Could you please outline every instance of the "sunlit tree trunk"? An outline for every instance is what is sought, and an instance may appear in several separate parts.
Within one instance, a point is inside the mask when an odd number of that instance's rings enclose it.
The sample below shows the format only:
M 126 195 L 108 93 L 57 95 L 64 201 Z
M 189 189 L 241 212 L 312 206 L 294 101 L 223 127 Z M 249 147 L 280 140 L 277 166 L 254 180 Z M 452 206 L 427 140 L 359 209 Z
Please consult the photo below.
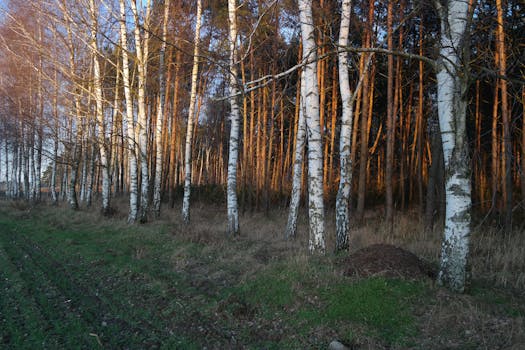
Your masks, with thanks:
M 133 100 L 131 96 L 131 86 L 129 70 L 129 64 L 127 40 L 126 13 L 124 0 L 120 0 L 120 41 L 122 48 L 121 52 L 122 58 L 122 75 L 124 88 L 124 92 L 126 104 L 126 121 L 124 129 L 127 135 L 128 162 L 129 174 L 129 193 L 130 197 L 129 201 L 130 207 L 127 221 L 131 223 L 136 221 L 138 217 L 139 204 L 138 197 L 138 168 L 135 141 L 135 126 L 133 110 Z
M 386 224 L 390 233 L 392 233 L 393 229 L 394 206 L 393 205 L 393 171 L 394 149 L 395 130 L 394 119 L 394 100 L 393 96 L 394 70 L 394 57 L 389 54 L 388 59 L 387 88 L 387 134 L 386 165 L 385 183 L 386 187 L 386 207 L 385 214 Z M 387 20 L 387 27 L 388 33 L 387 44 L 389 50 L 393 50 L 393 1 L 388 1 Z
M 91 36 L 90 47 L 93 58 L 93 79 L 97 121 L 98 129 L 98 137 L 100 156 L 100 165 L 102 169 L 102 212 L 105 216 L 110 213 L 111 181 L 110 174 L 110 164 L 105 133 L 105 121 L 103 107 L 102 81 L 99 58 L 99 54 L 97 38 L 98 26 L 98 12 L 95 6 L 94 0 L 90 0 L 91 28 Z
M 240 113 L 238 103 L 238 95 L 237 78 L 238 72 L 236 58 L 237 60 L 237 50 L 236 46 L 237 35 L 236 12 L 236 0 L 228 0 L 229 30 L 229 82 L 230 104 L 230 117 L 231 125 L 229 145 L 228 171 L 227 180 L 227 197 L 228 233 L 233 236 L 239 234 L 239 215 L 237 193 L 237 169 L 240 123 Z
M 137 106 L 137 116 L 138 148 L 140 153 L 141 177 L 140 214 L 140 222 L 146 222 L 147 218 L 149 203 L 149 178 L 148 155 L 148 121 L 146 101 L 146 86 L 148 70 L 149 48 L 149 27 L 151 8 L 151 1 L 147 0 L 145 5 L 146 9 L 143 25 L 141 23 L 135 0 L 130 1 L 133 16 L 135 21 L 134 30 L 135 47 L 137 59 L 136 60 L 138 75 L 138 80 L 137 93 L 138 97 Z M 141 35 L 141 25 L 145 28 L 143 35 Z
M 360 132 L 361 136 L 358 187 L 358 193 L 356 215 L 357 219 L 361 221 L 364 215 L 366 191 L 366 184 L 367 176 L 366 171 L 368 160 L 369 146 L 368 148 L 369 138 L 369 129 L 368 127 L 371 120 L 371 112 L 373 105 L 371 102 L 373 92 L 373 74 L 369 74 L 368 65 L 363 72 L 365 75 L 363 85 L 362 107 L 361 122 L 361 128 Z M 373 24 L 375 8 L 375 4 L 373 0 L 369 1 L 368 16 L 368 21 L 364 34 L 366 47 L 371 47 L 372 43 L 373 28 Z M 367 58 L 371 56 L 371 54 L 364 54 Z
M 353 120 L 353 97 L 350 89 L 349 76 L 349 71 L 348 52 L 344 51 L 340 51 L 338 55 L 339 83 L 342 105 L 341 129 L 339 150 L 340 154 L 340 174 L 339 187 L 336 200 L 336 251 L 348 249 L 349 245 L 350 217 L 349 209 L 350 204 L 353 165 L 351 162 L 351 143 Z M 351 11 L 351 0 L 343 0 L 342 5 L 339 38 L 338 42 L 340 49 L 348 45 Z
M 467 81 L 465 76 L 467 67 L 463 54 L 468 47 L 467 18 L 469 4 L 464 0 L 450 0 L 446 6 L 437 1 L 437 8 L 441 21 L 440 48 L 440 57 L 437 69 L 438 101 L 438 109 L 445 165 L 446 212 L 439 273 L 438 278 L 439 283 L 446 286 L 455 291 L 463 292 L 468 281 L 467 262 L 469 247 L 471 208 L 470 164 L 466 131 L 466 99 Z
M 170 205 L 173 209 L 175 202 L 175 192 L 177 184 L 177 166 L 178 162 L 177 158 L 178 122 L 178 117 L 177 119 L 180 85 L 180 81 L 181 51 L 177 51 L 175 55 L 175 76 L 172 109 L 172 115 L 170 131 L 171 131 L 170 143 L 169 172 L 169 180 L 170 184 L 169 189 L 169 197 Z
M 89 207 L 91 206 L 93 197 L 93 190 L 95 175 L 95 168 L 96 168 L 95 164 L 97 156 L 99 153 L 97 150 L 97 146 L 95 143 L 91 143 L 90 148 L 91 146 L 89 161 L 88 170 L 89 176 L 89 180 L 87 184 L 86 195 L 86 206 Z M 89 142 L 87 145 L 89 146 Z M 87 153 L 87 148 L 86 151 Z
M 155 132 L 156 151 L 155 160 L 155 174 L 153 206 L 153 209 L 155 217 L 160 217 L 161 199 L 161 192 L 163 161 L 163 144 L 162 140 L 165 108 L 164 108 L 166 92 L 165 67 L 165 55 L 167 44 L 167 31 L 170 0 L 164 0 L 164 14 L 162 30 L 162 41 L 159 56 L 159 70 L 158 74 L 159 88 L 159 93 L 157 107 L 157 116 Z
M 505 214 L 505 231 L 509 234 L 512 230 L 512 210 L 513 198 L 512 194 L 513 190 L 512 173 L 512 146 L 508 100 L 507 85 L 507 80 L 503 78 L 499 80 L 501 96 L 501 111 L 503 130 L 503 162 L 504 164 L 503 169 L 504 173 L 502 177 L 504 186 Z M 506 77 L 506 61 L 507 59 L 505 45 L 505 38 L 502 1 L 496 0 L 497 16 L 497 31 L 496 29 L 497 41 L 498 61 L 497 63 L 500 77 Z
M 320 127 L 319 104 L 319 91 L 317 77 L 316 48 L 315 40 L 314 23 L 312 13 L 312 0 L 299 0 L 299 14 L 301 25 L 301 34 L 303 46 L 303 58 L 307 63 L 304 67 L 303 77 L 304 91 L 302 98 L 305 104 L 307 131 L 308 153 L 308 178 L 309 222 L 309 251 L 312 253 L 316 252 L 324 253 L 325 249 L 324 224 L 323 179 L 323 164 L 322 143 Z
M 304 84 L 302 82 L 304 73 L 300 73 L 301 78 L 299 82 L 301 93 L 297 102 L 299 105 L 299 113 L 297 126 L 295 152 L 293 167 L 293 175 L 291 196 L 287 224 L 285 234 L 285 238 L 289 239 L 296 236 L 297 228 L 297 220 L 299 211 L 301 192 L 302 172 L 304 157 L 304 152 L 306 141 L 306 130 L 305 107 L 303 98 L 304 94 L 303 89 Z
M 185 172 L 184 193 L 182 211 L 183 220 L 188 225 L 190 221 L 190 198 L 192 175 L 192 150 L 193 122 L 194 118 L 197 93 L 197 81 L 198 77 L 199 55 L 200 31 L 201 27 L 202 5 L 202 0 L 197 0 L 197 11 L 194 41 L 193 64 L 192 70 L 191 85 L 190 102 L 187 123 L 185 150 Z
M 68 174 L 67 171 L 63 171 L 62 184 L 62 194 L 66 196 L 70 207 L 75 210 L 79 209 L 76 190 L 77 176 L 82 149 L 82 123 L 80 97 L 80 90 L 76 85 L 72 91 L 73 103 L 71 107 L 76 124 L 75 137 L 71 136 L 73 132 L 73 116 L 69 121 L 69 140 L 71 155 L 68 160 L 71 162 L 71 170 Z M 71 26 L 72 22 L 65 0 L 61 0 L 60 9 L 64 17 L 65 21 L 67 36 L 68 59 L 69 63 L 68 72 L 75 85 L 77 82 L 75 56 L 75 49 L 72 30 Z

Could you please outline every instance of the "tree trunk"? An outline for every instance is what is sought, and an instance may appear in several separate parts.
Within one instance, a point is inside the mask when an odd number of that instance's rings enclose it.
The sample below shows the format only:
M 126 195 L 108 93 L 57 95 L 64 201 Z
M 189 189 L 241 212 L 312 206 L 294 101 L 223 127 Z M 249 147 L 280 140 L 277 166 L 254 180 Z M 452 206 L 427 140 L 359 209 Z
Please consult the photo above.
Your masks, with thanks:
M 359 222 L 363 219 L 365 205 L 366 189 L 366 172 L 368 160 L 369 123 L 371 119 L 371 112 L 373 104 L 371 102 L 371 94 L 373 87 L 371 80 L 373 79 L 369 73 L 368 65 L 363 72 L 364 76 L 362 105 L 361 126 L 361 137 L 360 152 L 359 167 L 358 194 L 356 216 Z M 366 47 L 372 47 L 372 42 L 374 12 L 375 10 L 374 1 L 369 1 L 368 16 L 368 20 L 364 34 Z M 366 58 L 370 57 L 371 53 L 369 54 L 364 54 Z
M 185 172 L 184 193 L 182 211 L 183 220 L 186 224 L 190 224 L 190 197 L 192 177 L 192 147 L 193 125 L 195 106 L 197 94 L 198 64 L 199 66 L 199 52 L 200 34 L 202 10 L 202 0 L 197 0 L 197 5 L 196 26 L 194 40 L 194 44 L 193 63 L 191 81 L 191 89 L 189 110 L 188 114 L 185 147 Z M 198 119 L 198 114 L 195 118 Z
M 148 121 L 146 101 L 146 87 L 148 67 L 149 49 L 149 24 L 151 9 L 151 1 L 147 0 L 145 5 L 146 11 L 143 24 L 141 25 L 140 20 L 135 1 L 130 2 L 133 15 L 135 22 L 134 31 L 135 47 L 137 59 L 138 83 L 137 89 L 138 95 L 138 99 L 137 103 L 138 109 L 137 117 L 138 147 L 140 155 L 141 175 L 140 217 L 140 222 L 144 223 L 147 222 L 147 218 L 149 203 L 149 177 L 148 154 Z M 143 37 L 141 34 L 141 26 L 145 28 Z
M 509 110 L 508 104 L 507 83 L 506 79 L 499 79 L 501 95 L 501 110 L 503 129 L 503 150 L 504 174 L 503 178 L 505 198 L 505 232 L 509 234 L 512 230 L 512 216 L 513 194 L 512 171 L 512 142 L 511 138 Z M 499 76 L 506 77 L 506 63 L 505 40 L 502 0 L 496 0 L 497 16 L 497 43 Z
M 387 85 L 387 131 L 386 135 L 387 139 L 386 158 L 386 172 L 385 176 L 386 196 L 385 220 L 390 234 L 392 234 L 393 230 L 394 207 L 393 204 L 393 169 L 395 133 L 394 116 L 394 101 L 393 94 L 394 72 L 394 59 L 393 55 L 388 55 L 388 62 Z M 388 31 L 387 44 L 389 50 L 393 50 L 393 1 L 388 1 L 387 23 Z
M 304 81 L 302 77 L 305 73 L 300 73 L 301 78 L 298 82 L 301 92 L 298 103 L 299 107 L 299 112 L 296 136 L 295 154 L 295 158 L 293 166 L 293 174 L 292 187 L 289 212 L 285 234 L 286 239 L 294 238 L 296 236 L 297 228 L 297 221 L 300 203 L 302 178 L 302 172 L 304 156 L 304 150 L 306 142 L 306 125 L 304 99 L 301 97 L 304 96 L 303 88 L 304 84 L 302 82 Z
M 129 70 L 129 64 L 127 40 L 126 13 L 125 4 L 124 0 L 120 0 L 120 42 L 123 48 L 121 53 L 122 57 L 122 73 L 126 106 L 126 124 L 124 128 L 127 135 L 128 161 L 129 175 L 129 190 L 130 200 L 129 198 L 130 207 L 128 217 L 128 222 L 132 223 L 136 221 L 138 217 L 139 204 L 138 199 L 138 162 L 136 152 L 135 126 L 133 110 L 133 101 L 131 95 L 131 86 Z
M 96 10 L 94 0 L 90 0 L 90 10 L 92 18 L 91 29 L 91 39 L 90 46 L 93 57 L 94 91 L 95 95 L 96 111 L 98 130 L 98 137 L 100 156 L 100 165 L 102 169 L 102 214 L 107 215 L 111 212 L 110 205 L 111 187 L 110 168 L 110 164 L 105 133 L 105 124 L 103 106 L 102 81 L 99 59 L 98 44 L 97 40 L 98 24 Z
M 445 164 L 445 171 L 446 211 L 438 283 L 458 292 L 463 292 L 468 282 L 467 261 L 469 249 L 470 226 L 471 218 L 470 212 L 471 206 L 470 166 L 466 129 L 466 99 L 467 81 L 465 75 L 468 68 L 462 54 L 468 47 L 468 34 L 466 30 L 469 3 L 461 0 L 451 0 L 446 7 L 442 7 L 437 1 L 438 11 L 441 20 L 440 49 L 440 60 L 437 67 L 438 103 L 438 109 Z
M 521 188 L 522 202 L 525 202 L 525 118 L 523 118 L 522 123 L 522 134 L 521 157 Z M 525 86 L 523 86 L 522 89 L 522 114 L 525 115 Z M 523 208 L 525 212 L 525 204 Z
M 309 245 L 309 251 L 312 253 L 325 253 L 324 220 L 323 179 L 323 164 L 322 143 L 320 126 L 319 103 L 319 91 L 317 77 L 316 48 L 315 42 L 314 23 L 312 15 L 312 0 L 299 0 L 299 8 L 301 27 L 301 32 L 303 47 L 303 58 L 307 63 L 304 67 L 304 81 L 301 82 L 304 84 L 304 93 L 302 97 L 304 101 L 306 110 L 307 137 L 308 147 L 308 189 L 309 211 L 309 228 L 310 232 Z
M 237 64 L 237 50 L 236 45 L 237 35 L 236 12 L 236 0 L 228 0 L 229 30 L 229 76 L 230 114 L 231 128 L 230 132 L 228 165 L 227 186 L 227 205 L 228 227 L 228 232 L 231 237 L 239 234 L 239 215 L 237 193 L 237 169 L 240 123 L 240 115 L 238 103 L 238 96 L 237 77 L 238 73 Z
M 165 108 L 164 108 L 166 92 L 165 67 L 165 58 L 167 34 L 167 30 L 170 1 L 166 0 L 164 2 L 164 16 L 162 34 L 162 41 L 159 56 L 159 70 L 158 74 L 159 86 L 159 92 L 157 108 L 157 116 L 155 132 L 156 151 L 155 158 L 155 174 L 153 208 L 154 214 L 157 219 L 160 215 L 161 201 L 161 191 L 163 162 L 163 146 L 162 139 L 165 114 Z
M 351 93 L 349 81 L 348 60 L 348 54 L 345 50 L 338 53 L 339 84 L 342 103 L 341 129 L 339 150 L 340 154 L 340 175 L 339 186 L 336 201 L 336 251 L 344 250 L 349 248 L 350 214 L 349 212 L 352 180 L 353 165 L 351 161 L 351 143 L 353 120 L 353 97 L 356 95 Z M 346 47 L 348 43 L 350 25 L 351 9 L 351 0 L 343 0 L 342 4 L 340 30 L 338 43 L 340 47 Z
M 432 162 L 430 166 L 428 183 L 427 186 L 427 192 L 424 223 L 426 232 L 431 232 L 434 224 L 434 214 L 436 210 L 436 200 L 441 200 L 441 191 L 437 189 L 442 183 L 439 174 L 439 169 L 443 169 L 443 158 L 438 116 L 436 115 L 428 120 L 428 132 L 431 142 Z

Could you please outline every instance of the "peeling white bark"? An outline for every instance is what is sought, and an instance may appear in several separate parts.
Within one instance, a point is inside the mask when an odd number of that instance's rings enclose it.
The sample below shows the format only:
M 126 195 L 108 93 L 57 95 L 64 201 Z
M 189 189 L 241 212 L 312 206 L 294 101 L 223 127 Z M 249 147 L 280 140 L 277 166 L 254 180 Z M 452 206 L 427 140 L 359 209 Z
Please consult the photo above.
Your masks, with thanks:
M 191 188 L 192 166 L 192 150 L 193 124 L 197 92 L 197 85 L 199 57 L 200 30 L 201 28 L 202 4 L 202 0 L 197 0 L 197 7 L 196 24 L 194 40 L 194 48 L 191 87 L 190 102 L 188 115 L 185 146 L 185 173 L 184 192 L 182 212 L 183 219 L 186 224 L 189 224 L 190 220 L 190 196 Z
M 238 151 L 240 127 L 240 113 L 237 98 L 238 92 L 237 81 L 238 69 L 236 59 L 237 55 L 236 44 L 237 36 L 236 13 L 236 0 L 228 0 L 229 30 L 229 40 L 230 52 L 229 63 L 230 77 L 229 81 L 230 97 L 230 117 L 231 125 L 229 145 L 228 171 L 227 178 L 227 203 L 228 231 L 229 235 L 239 235 L 239 216 L 237 192 L 237 171 Z
M 150 0 L 145 1 L 146 11 L 143 25 L 146 29 L 142 38 L 140 27 L 140 20 L 135 0 L 130 1 L 132 11 L 135 21 L 134 32 L 135 46 L 137 59 L 138 81 L 137 91 L 138 93 L 138 121 L 137 125 L 138 131 L 138 146 L 140 154 L 141 176 L 140 220 L 142 222 L 146 222 L 147 218 L 149 201 L 149 180 L 148 157 L 148 136 L 147 129 L 148 125 L 146 101 L 146 87 L 148 66 L 149 48 L 149 24 L 151 9 L 151 4 Z
M 342 112 L 340 142 L 340 176 L 339 187 L 336 199 L 336 251 L 348 249 L 349 245 L 349 230 L 350 232 L 349 212 L 352 178 L 351 149 L 351 143 L 353 120 L 353 104 L 351 91 L 349 82 L 348 55 L 347 51 L 340 51 L 338 55 L 339 83 L 342 105 Z M 348 46 L 351 10 L 351 0 L 343 0 L 339 38 L 338 43 L 339 47 L 344 47 Z
M 90 10 L 92 22 L 91 25 L 91 34 L 90 47 L 93 58 L 93 73 L 97 123 L 98 129 L 98 138 L 100 157 L 100 165 L 102 169 L 102 212 L 105 216 L 109 213 L 110 209 L 111 181 L 110 176 L 110 167 L 105 134 L 105 124 L 103 108 L 102 80 L 101 75 L 97 39 L 98 25 L 97 21 L 98 15 L 95 6 L 94 0 L 90 0 Z
M 468 2 L 463 0 L 450 0 L 447 7 L 441 7 L 437 5 L 441 20 L 441 38 L 440 59 L 437 76 L 438 88 L 438 109 L 445 165 L 446 213 L 438 282 L 455 291 L 463 292 L 468 281 L 467 262 L 469 249 L 471 194 L 469 160 L 466 129 L 466 95 L 467 83 L 465 75 L 466 64 L 463 60 L 462 53 L 465 49 L 466 31 L 468 8 Z
M 289 239 L 296 236 L 297 226 L 297 221 L 300 203 L 302 172 L 304 157 L 304 151 L 306 143 L 306 124 L 304 102 L 302 98 L 304 94 L 303 89 L 304 84 L 301 84 L 301 88 L 300 101 L 296 102 L 300 104 L 295 149 L 295 157 L 293 169 L 293 178 L 291 195 L 288 219 L 285 234 L 285 238 Z M 303 79 L 303 75 L 301 72 L 301 82 Z
M 126 103 L 126 119 L 124 125 L 125 131 L 127 135 L 128 160 L 129 174 L 129 191 L 130 197 L 129 201 L 130 207 L 128 217 L 128 222 L 131 223 L 137 221 L 139 205 L 138 198 L 138 168 L 136 151 L 135 126 L 133 112 L 133 101 L 131 95 L 129 65 L 129 59 L 127 49 L 127 32 L 126 21 L 125 4 L 124 0 L 120 0 L 120 40 L 122 48 L 122 59 L 123 63 L 122 68 L 122 74 L 124 87 L 124 91 Z
M 308 62 L 304 67 L 304 93 L 302 97 L 305 103 L 308 147 L 308 166 L 309 222 L 309 250 L 311 253 L 318 252 L 325 253 L 324 222 L 323 181 L 323 164 L 322 141 L 320 129 L 319 98 L 319 93 L 317 77 L 316 46 L 315 42 L 314 23 L 312 15 L 312 4 L 311 0 L 299 0 L 299 5 L 301 28 L 301 33 L 303 45 L 303 58 Z

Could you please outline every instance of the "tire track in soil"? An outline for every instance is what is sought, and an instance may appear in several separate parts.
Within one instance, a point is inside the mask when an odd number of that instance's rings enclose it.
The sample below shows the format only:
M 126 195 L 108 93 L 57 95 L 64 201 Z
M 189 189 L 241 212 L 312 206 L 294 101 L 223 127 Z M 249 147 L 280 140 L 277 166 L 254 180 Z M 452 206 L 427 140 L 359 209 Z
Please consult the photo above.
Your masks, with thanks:
M 44 319 L 53 328 L 62 324 L 75 325 L 76 329 L 82 328 L 86 330 L 84 339 L 76 339 L 74 344 L 77 348 L 82 343 L 82 348 L 93 348 L 95 339 L 100 340 L 104 347 L 109 346 L 120 348 L 145 348 L 152 349 L 160 347 L 161 332 L 157 329 L 147 320 L 127 320 L 120 316 L 126 313 L 110 305 L 118 305 L 105 296 L 106 301 L 73 277 L 64 266 L 53 258 L 43 249 L 23 234 L 8 231 L 9 233 L 0 234 L 8 258 L 19 274 L 28 290 L 28 294 L 32 295 Z M 60 339 L 67 343 L 69 339 Z
M 14 266 L 20 278 L 25 294 L 19 299 L 26 300 L 33 300 L 36 310 L 28 310 L 29 312 L 35 311 L 45 325 L 45 337 L 50 339 L 61 347 L 71 347 L 73 346 L 83 348 L 93 347 L 97 344 L 89 340 L 89 332 L 92 328 L 89 324 L 85 323 L 83 319 L 73 312 L 70 305 L 68 305 L 68 301 L 45 275 L 44 271 L 36 267 L 32 259 L 9 237 L 2 236 L 3 244 L 6 248 L 7 256 L 11 265 Z M 77 339 L 71 339 L 63 336 L 65 332 L 75 336 Z M 25 347 L 23 340 L 21 344 L 17 344 Z M 30 313 L 27 317 L 31 317 Z
M 29 294 L 24 282 L 16 268 L 9 259 L 1 240 L 0 241 L 0 265 L 2 268 L 0 271 L 0 285 L 2 296 L 0 299 L 0 344 L 10 348 L 17 344 L 21 344 L 25 342 L 33 342 L 40 339 L 42 345 L 57 348 L 58 344 L 52 340 L 46 345 L 46 332 L 52 327 L 45 317 L 42 313 L 32 295 Z

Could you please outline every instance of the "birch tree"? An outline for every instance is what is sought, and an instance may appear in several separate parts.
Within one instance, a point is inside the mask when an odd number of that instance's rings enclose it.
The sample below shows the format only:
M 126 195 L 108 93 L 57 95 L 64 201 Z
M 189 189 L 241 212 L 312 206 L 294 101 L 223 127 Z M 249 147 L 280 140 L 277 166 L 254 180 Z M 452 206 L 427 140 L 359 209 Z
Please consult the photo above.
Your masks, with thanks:
M 110 210 L 111 181 L 110 174 L 110 164 L 105 133 L 106 133 L 103 106 L 102 80 L 100 68 L 98 44 L 97 40 L 98 24 L 98 15 L 94 0 L 90 0 L 89 7 L 91 18 L 91 34 L 90 47 L 93 58 L 93 79 L 97 121 L 98 131 L 98 137 L 100 157 L 100 164 L 102 172 L 102 213 L 105 215 L 109 214 Z
M 190 101 L 187 124 L 185 147 L 185 173 L 184 192 L 182 212 L 183 219 L 186 224 L 189 224 L 190 220 L 190 200 L 192 169 L 192 159 L 193 125 L 197 92 L 197 80 L 198 76 L 199 54 L 200 32 L 201 27 L 202 5 L 202 0 L 197 0 L 197 9 L 195 33 L 194 42 L 193 63 L 191 81 L 191 86 Z
M 125 0 L 119 0 L 120 10 L 120 41 L 122 48 L 121 52 L 122 58 L 122 75 L 126 105 L 126 122 L 124 128 L 127 135 L 128 162 L 129 174 L 129 201 L 130 207 L 128 217 L 128 222 L 131 223 L 137 220 L 139 206 L 138 197 L 138 164 L 136 151 L 135 130 L 135 124 L 133 112 L 133 100 L 131 94 L 131 89 L 127 37 L 126 14 Z
M 340 250 L 347 249 L 349 244 L 349 210 L 352 179 L 352 165 L 350 156 L 351 150 L 351 140 L 353 121 L 353 101 L 349 81 L 349 71 L 348 52 L 342 49 L 338 54 L 339 84 L 342 103 L 341 132 L 340 139 L 340 176 L 339 187 L 336 199 L 336 250 Z M 351 12 L 351 0 L 343 0 L 342 5 L 340 29 L 338 44 L 342 48 L 347 46 L 349 33 Z
M 61 0 L 59 4 L 61 12 L 64 17 L 64 24 L 66 28 L 67 39 L 66 44 L 68 52 L 68 58 L 69 64 L 68 71 L 69 77 L 72 81 L 73 89 L 72 93 L 73 101 L 73 106 L 71 106 L 73 113 L 76 124 L 76 136 L 72 143 L 71 141 L 73 158 L 71 165 L 71 170 L 69 178 L 69 185 L 67 193 L 67 199 L 71 209 L 78 210 L 78 202 L 76 190 L 78 170 L 82 152 L 82 141 L 83 135 L 80 96 L 80 90 L 77 85 L 78 84 L 76 58 L 76 51 L 73 38 L 73 31 L 72 27 L 73 23 L 70 13 L 65 0 Z M 71 122 L 70 126 L 73 126 L 73 122 Z
M 469 160 L 469 154 L 466 131 L 467 63 L 464 58 L 468 45 L 467 20 L 469 7 L 467 0 L 450 0 L 443 2 L 437 0 L 436 5 L 440 18 L 440 57 L 437 63 L 437 85 L 438 91 L 437 100 L 445 166 L 445 190 L 446 206 L 445 221 L 438 278 L 439 283 L 455 291 L 463 292 L 468 279 L 467 272 L 467 259 L 469 250 L 471 195 Z
M 297 229 L 297 221 L 299 209 L 301 192 L 302 173 L 304 157 L 304 153 L 306 142 L 306 126 L 304 101 L 302 97 L 304 94 L 303 90 L 304 84 L 301 84 L 303 74 L 301 73 L 301 78 L 299 82 L 301 92 L 299 96 L 299 113 L 296 137 L 295 156 L 293 166 L 293 174 L 292 187 L 289 212 L 285 234 L 285 238 L 289 239 L 290 238 L 295 237 Z
M 147 0 L 145 6 L 146 6 L 143 27 L 145 28 L 143 36 L 141 34 L 141 23 L 139 13 L 137 9 L 136 0 L 130 1 L 135 24 L 134 29 L 134 33 L 138 82 L 137 90 L 138 98 L 137 104 L 138 110 L 137 116 L 138 120 L 137 126 L 138 130 L 138 147 L 140 151 L 141 179 L 140 216 L 140 222 L 146 222 L 147 218 L 149 199 L 149 180 L 148 157 L 148 140 L 147 125 L 148 127 L 146 100 L 146 83 L 148 71 L 149 45 L 150 34 L 149 33 L 149 28 L 151 8 L 151 1 Z
M 313 253 L 317 252 L 324 253 L 325 249 L 324 226 L 323 177 L 323 163 L 322 142 L 320 126 L 319 103 L 319 91 L 317 77 L 317 60 L 315 39 L 314 24 L 312 13 L 312 0 L 299 0 L 299 14 L 301 26 L 301 34 L 303 46 L 303 58 L 307 62 L 304 68 L 303 80 L 304 88 L 301 98 L 305 101 L 305 116 L 307 127 L 308 157 L 309 231 L 309 251 Z
M 237 168 L 239 140 L 240 126 L 240 113 L 237 99 L 238 91 L 237 81 L 238 69 L 236 60 L 237 58 L 237 50 L 236 46 L 237 36 L 236 13 L 236 0 L 228 0 L 229 36 L 229 68 L 230 118 L 231 126 L 229 144 L 228 173 L 227 176 L 227 205 L 228 227 L 228 232 L 231 236 L 239 234 L 239 214 L 237 192 Z
M 166 81 L 164 76 L 165 68 L 165 55 L 167 43 L 167 29 L 170 1 L 171 0 L 164 0 L 164 13 L 162 31 L 162 41 L 159 56 L 159 70 L 158 74 L 159 86 L 159 93 L 157 107 L 157 117 L 155 135 L 156 146 L 154 196 L 153 203 L 155 217 L 160 217 L 161 197 L 161 186 L 162 180 L 163 158 L 162 128 L 164 123 L 164 104 L 166 92 Z

